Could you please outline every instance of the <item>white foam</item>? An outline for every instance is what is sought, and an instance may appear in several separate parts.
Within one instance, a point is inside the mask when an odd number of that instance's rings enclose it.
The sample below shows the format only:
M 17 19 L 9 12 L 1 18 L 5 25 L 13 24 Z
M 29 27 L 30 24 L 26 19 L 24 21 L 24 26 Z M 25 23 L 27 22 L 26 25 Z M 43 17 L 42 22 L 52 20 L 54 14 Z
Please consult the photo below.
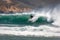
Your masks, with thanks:
M 60 35 L 60 26 L 59 28 L 47 26 L 48 25 L 42 25 L 37 27 L 30 26 L 18 27 L 0 27 L 0 34 L 5 34 L 12 35 L 21 36 L 19 35 L 25 36 L 29 36 L 27 35 L 33 36 L 37 36 L 37 37 L 41 36 L 50 37 L 56 36 L 60 37 L 59 33 Z
M 46 13 L 44 9 L 42 12 L 35 12 L 34 16 L 32 17 L 34 18 L 30 18 L 29 21 L 33 22 L 37 21 L 39 17 L 46 17 L 48 22 L 50 21 L 52 17 L 50 13 L 52 11 L 50 10 L 47 12 Z

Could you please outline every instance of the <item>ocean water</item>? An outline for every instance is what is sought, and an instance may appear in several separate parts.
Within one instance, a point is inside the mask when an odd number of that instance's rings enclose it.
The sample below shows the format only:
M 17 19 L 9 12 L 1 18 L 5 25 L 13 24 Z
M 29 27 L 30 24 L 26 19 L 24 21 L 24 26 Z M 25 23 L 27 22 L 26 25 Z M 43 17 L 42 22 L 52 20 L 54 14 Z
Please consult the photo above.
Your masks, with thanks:
M 16 36 L 12 35 L 14 36 L 10 35 L 1 35 L 0 38 L 0 40 L 60 40 L 60 38 L 58 37 L 35 37 L 23 36 Z
M 10 14 L 12 15 L 6 14 L 8 15 L 0 15 L 0 24 L 12 24 L 25 25 L 36 25 L 45 24 L 49 24 L 53 22 L 54 21 L 48 22 L 46 17 L 40 16 L 42 17 L 39 17 L 37 21 L 33 23 L 29 21 L 27 20 L 29 20 L 31 15 L 24 15 L 26 14 L 18 15 L 14 15 Z
M 37 11 L 35 12 L 34 10 L 30 12 L 17 13 L 13 14 L 0 14 L 0 40 L 60 40 L 60 5 L 58 5 L 53 8 L 55 9 L 48 8 L 50 7 L 45 8 L 41 11 Z M 33 14 L 37 16 L 35 17 L 39 19 L 35 22 L 28 21 L 29 17 L 30 19 L 30 14 Z M 53 19 L 53 21 L 50 21 L 49 22 L 46 20 L 50 18 L 53 18 L 51 20 Z M 32 20 L 33 21 L 36 19 Z M 45 16 L 46 16 L 46 17 L 45 18 Z M 46 18 L 47 17 L 49 18 Z

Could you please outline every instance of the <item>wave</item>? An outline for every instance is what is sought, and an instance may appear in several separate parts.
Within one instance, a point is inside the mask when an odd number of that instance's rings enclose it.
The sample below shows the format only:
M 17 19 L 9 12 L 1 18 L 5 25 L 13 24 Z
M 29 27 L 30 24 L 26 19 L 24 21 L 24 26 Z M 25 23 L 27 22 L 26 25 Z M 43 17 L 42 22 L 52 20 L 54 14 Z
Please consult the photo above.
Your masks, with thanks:
M 46 18 L 43 17 L 43 18 L 40 19 L 40 20 L 38 20 L 38 22 L 35 23 L 30 23 L 30 22 L 29 23 L 25 21 L 26 20 L 31 17 L 30 16 L 23 16 L 23 19 L 22 16 L 20 16 L 21 14 L 16 13 L 16 14 L 0 14 L 0 34 L 17 35 L 17 36 L 21 36 L 22 35 L 22 36 L 39 36 L 40 37 L 40 36 L 44 36 L 44 37 L 57 37 L 57 36 L 60 37 L 60 5 L 55 6 L 54 9 L 49 9 L 49 7 L 42 10 L 41 12 L 40 11 L 35 12 L 35 11 L 29 12 L 29 15 L 30 15 L 30 13 L 32 14 L 36 14 L 36 15 L 40 13 L 44 13 L 44 16 L 47 13 L 51 14 L 51 16 L 53 18 L 54 22 L 52 24 L 48 24 L 46 20 L 47 20 Z M 23 27 L 20 26 L 24 23 L 24 24 L 31 24 L 31 25 L 23 25 Z M 39 24 L 39 26 L 34 26 L 32 24 L 38 25 Z M 44 21 L 41 21 L 41 19 L 44 19 Z M 44 25 L 40 25 L 42 23 L 42 24 L 45 23 Z M 25 14 L 28 14 L 28 13 L 23 13 L 25 15 Z M 46 11 L 46 9 L 49 11 Z M 25 18 L 25 20 L 23 20 Z M 15 23 L 17 23 L 15 24 Z M 51 11 L 50 11 L 51 10 Z M 21 19 L 20 18 L 21 18 Z M 21 21 L 22 21 L 22 22 Z M 40 22 L 39 22 L 40 21 Z M 21 23 L 20 22 L 21 22 Z M 40 23 L 40 24 L 39 24 Z M 46 23 L 47 23 L 47 24 Z M 19 25 L 18 24 L 19 24 Z M 21 25 L 20 25 L 21 24 Z M 11 27 L 12 26 L 12 27 Z
M 47 24 L 51 24 L 53 21 L 48 22 L 46 17 L 42 16 L 41 15 L 37 21 L 33 23 L 29 21 L 31 15 L 0 15 L 0 24 L 13 24 L 26 25 L 36 25 Z

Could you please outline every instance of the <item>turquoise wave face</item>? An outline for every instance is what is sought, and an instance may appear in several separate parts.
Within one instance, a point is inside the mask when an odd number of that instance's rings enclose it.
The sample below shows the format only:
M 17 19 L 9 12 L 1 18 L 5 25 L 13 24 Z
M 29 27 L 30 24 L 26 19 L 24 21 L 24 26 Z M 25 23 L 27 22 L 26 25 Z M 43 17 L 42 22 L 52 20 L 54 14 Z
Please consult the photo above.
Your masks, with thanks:
M 0 24 L 15 24 L 26 25 L 30 25 L 41 24 L 45 24 L 52 23 L 54 21 L 48 22 L 47 23 L 47 18 L 43 17 L 40 17 L 37 21 L 33 23 L 28 21 L 28 20 L 30 17 L 30 15 L 0 15 Z

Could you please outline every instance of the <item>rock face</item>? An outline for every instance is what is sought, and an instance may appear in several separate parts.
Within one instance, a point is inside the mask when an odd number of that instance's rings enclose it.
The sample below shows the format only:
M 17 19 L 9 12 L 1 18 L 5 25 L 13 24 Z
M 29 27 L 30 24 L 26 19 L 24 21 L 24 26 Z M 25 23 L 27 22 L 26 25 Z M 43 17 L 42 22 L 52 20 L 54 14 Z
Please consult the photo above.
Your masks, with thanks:
M 15 12 L 26 12 L 31 10 L 31 7 L 28 6 L 23 4 L 23 3 L 19 1 L 19 3 L 15 0 L 11 1 L 13 0 L 0 0 L 0 11 L 1 13 L 6 12 L 4 13 Z
M 60 3 L 60 0 L 0 0 L 0 12 L 7 12 L 5 13 L 12 12 L 24 12 L 31 11 L 33 9 L 38 8 L 45 7 L 49 5 L 55 5 Z

